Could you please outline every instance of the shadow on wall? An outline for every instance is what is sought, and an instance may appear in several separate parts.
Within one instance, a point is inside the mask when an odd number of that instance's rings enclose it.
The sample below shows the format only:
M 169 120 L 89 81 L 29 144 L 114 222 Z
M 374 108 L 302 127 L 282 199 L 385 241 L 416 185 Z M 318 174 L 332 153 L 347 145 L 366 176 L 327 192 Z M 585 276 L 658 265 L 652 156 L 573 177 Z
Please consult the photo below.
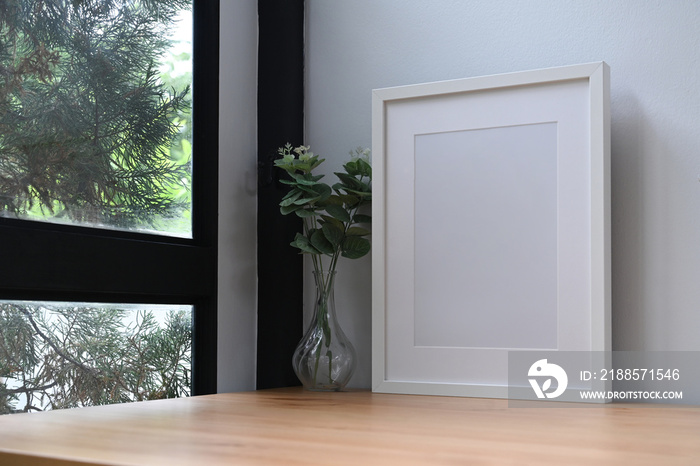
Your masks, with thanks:
M 700 190 L 695 159 L 687 153 L 697 136 L 673 124 L 673 118 L 659 113 L 649 113 L 632 94 L 613 95 L 612 106 L 612 334 L 613 351 L 700 351 L 697 333 L 700 320 L 697 311 L 700 293 L 697 289 L 697 277 L 700 272 L 700 256 L 695 245 L 700 237 L 700 213 L 694 210 Z M 695 400 L 683 399 L 684 403 L 700 402 L 700 393 L 695 393 Z

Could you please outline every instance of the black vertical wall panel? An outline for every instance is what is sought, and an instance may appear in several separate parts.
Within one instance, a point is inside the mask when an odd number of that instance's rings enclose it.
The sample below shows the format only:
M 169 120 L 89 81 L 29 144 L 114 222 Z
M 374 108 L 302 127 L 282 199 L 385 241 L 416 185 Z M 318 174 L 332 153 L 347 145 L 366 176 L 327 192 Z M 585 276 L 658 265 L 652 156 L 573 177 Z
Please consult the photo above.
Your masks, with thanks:
M 304 0 L 259 0 L 258 4 L 259 22 L 258 101 L 258 274 L 259 279 L 258 310 L 257 389 L 299 385 L 291 365 L 292 354 L 302 335 L 302 312 L 303 298 L 302 257 L 289 244 L 301 229 L 301 220 L 295 216 L 281 216 L 278 205 L 287 188 L 278 181 L 280 174 L 273 164 L 278 148 L 288 142 L 299 146 L 303 141 L 304 69 Z

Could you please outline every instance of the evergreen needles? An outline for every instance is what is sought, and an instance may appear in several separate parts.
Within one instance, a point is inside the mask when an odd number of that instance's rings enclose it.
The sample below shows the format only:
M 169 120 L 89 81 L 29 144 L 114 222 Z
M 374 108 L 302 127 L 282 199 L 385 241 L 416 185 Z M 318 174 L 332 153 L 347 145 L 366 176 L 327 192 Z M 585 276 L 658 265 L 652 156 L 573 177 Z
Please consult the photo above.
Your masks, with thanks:
M 180 161 L 170 151 L 173 142 L 180 134 L 183 118 L 189 118 L 188 87 L 177 91 L 166 87 L 157 70 L 159 60 L 170 45 L 165 35 L 179 9 L 188 7 L 190 2 L 182 0 L 7 0 L 0 3 L 0 215 L 22 215 L 32 212 L 49 217 L 65 217 L 74 221 L 126 228 L 139 224 L 152 225 L 159 216 L 181 215 L 189 206 L 189 196 L 178 195 L 189 187 L 189 153 Z

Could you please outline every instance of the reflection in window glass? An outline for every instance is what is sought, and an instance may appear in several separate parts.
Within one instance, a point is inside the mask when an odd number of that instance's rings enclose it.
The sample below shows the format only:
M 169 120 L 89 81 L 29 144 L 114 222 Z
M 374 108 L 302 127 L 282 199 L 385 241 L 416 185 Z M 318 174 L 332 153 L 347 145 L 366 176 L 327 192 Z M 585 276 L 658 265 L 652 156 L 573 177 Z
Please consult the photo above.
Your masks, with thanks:
M 0 7 L 0 192 L 0 216 L 110 228 L 161 233 L 191 238 L 191 127 L 192 33 L 191 0 L 9 0 Z
M 0 301 L 0 414 L 40 411 L 157 399 L 189 396 L 191 392 L 192 307 L 179 305 L 153 305 Z

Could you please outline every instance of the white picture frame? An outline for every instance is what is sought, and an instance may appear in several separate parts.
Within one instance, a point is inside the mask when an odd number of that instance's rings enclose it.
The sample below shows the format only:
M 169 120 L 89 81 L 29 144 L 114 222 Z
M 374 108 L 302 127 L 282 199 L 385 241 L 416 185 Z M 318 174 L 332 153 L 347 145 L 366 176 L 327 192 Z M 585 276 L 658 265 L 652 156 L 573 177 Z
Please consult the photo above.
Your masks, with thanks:
M 372 390 L 376 392 L 502 398 L 508 397 L 508 351 L 610 351 L 610 146 L 609 67 L 603 62 L 586 64 L 373 90 L 372 102 L 373 210 Z

